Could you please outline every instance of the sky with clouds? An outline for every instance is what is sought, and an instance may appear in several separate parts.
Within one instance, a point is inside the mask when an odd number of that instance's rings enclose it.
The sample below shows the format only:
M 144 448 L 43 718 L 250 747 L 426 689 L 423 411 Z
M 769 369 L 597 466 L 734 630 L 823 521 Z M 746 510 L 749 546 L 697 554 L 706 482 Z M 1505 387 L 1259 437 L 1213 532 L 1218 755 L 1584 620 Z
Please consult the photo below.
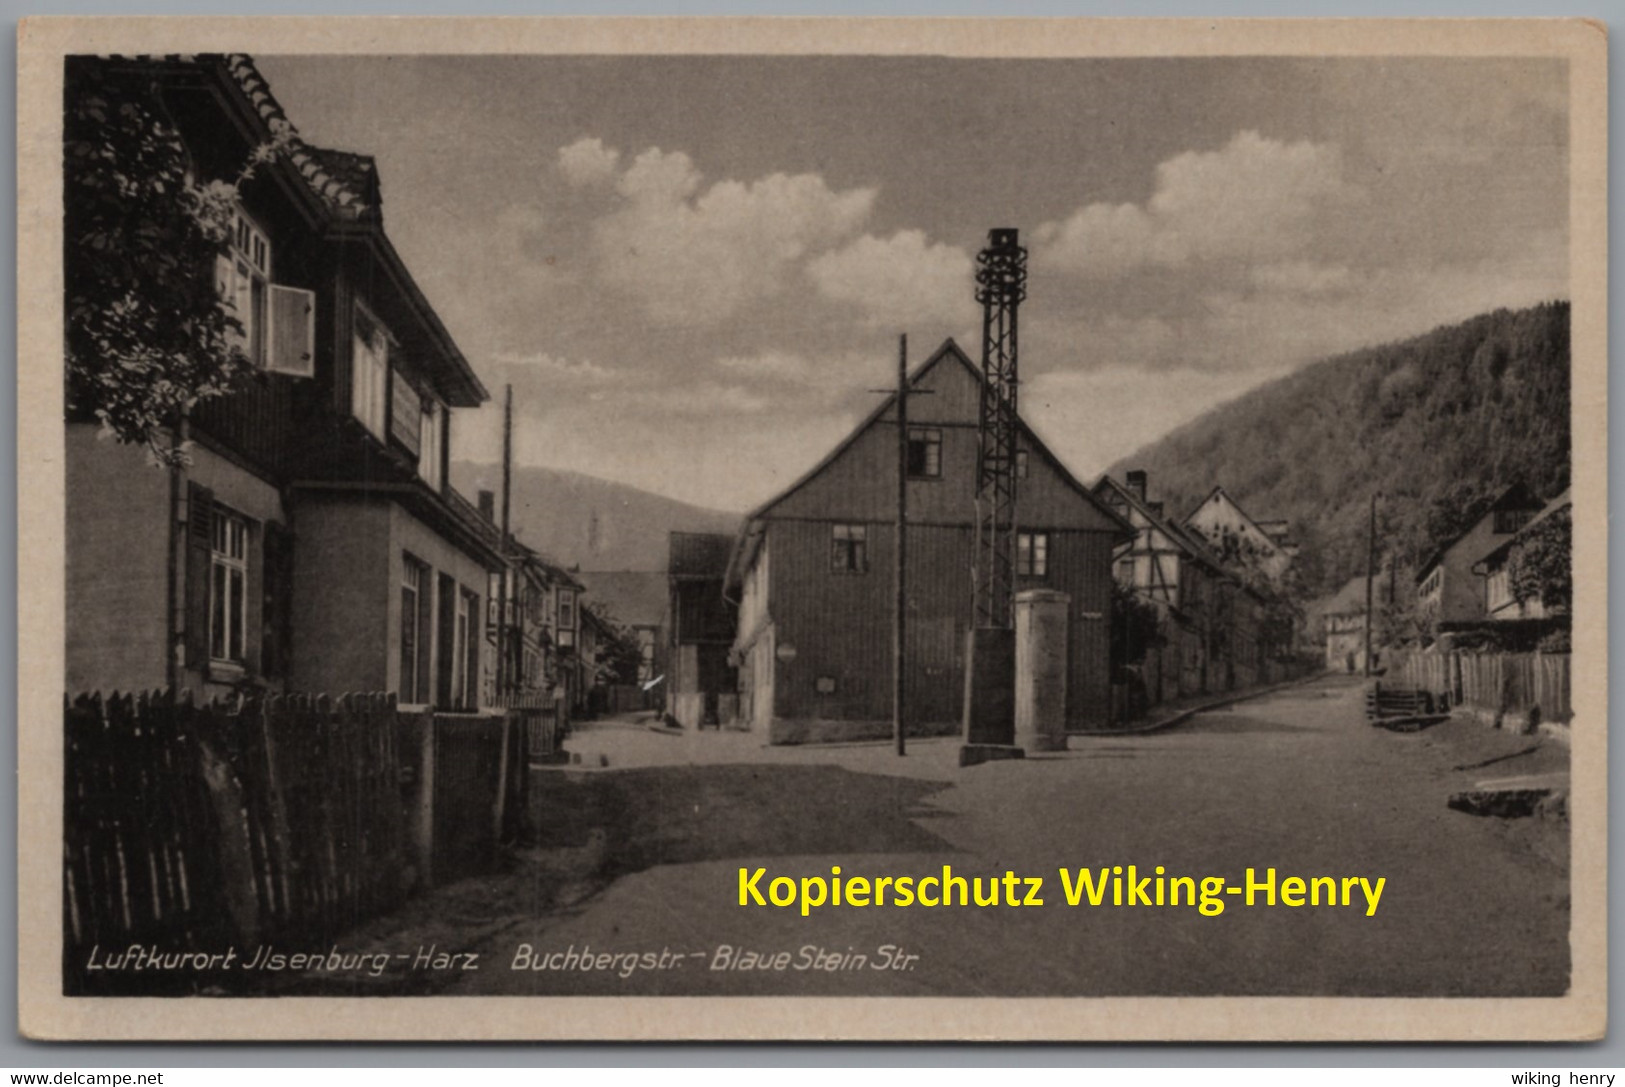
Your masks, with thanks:
M 974 257 L 991 227 L 1017 226 L 1030 251 L 1028 299 L 1021 312 L 1022 413 L 1083 479 L 1220 402 L 1323 355 L 1413 334 L 1496 307 L 1568 297 L 1568 91 L 1563 61 L 1506 59 L 1139 59 L 342 57 L 256 58 L 290 117 L 310 142 L 375 155 L 383 183 L 385 229 L 497 402 L 505 382 L 514 385 L 517 461 L 580 471 L 723 509 L 745 509 L 786 486 L 850 430 L 894 377 L 897 333 L 906 332 L 917 360 L 951 335 L 978 359 L 981 315 L 973 294 Z M 500 456 L 496 403 L 454 421 L 453 455 L 490 463 Z

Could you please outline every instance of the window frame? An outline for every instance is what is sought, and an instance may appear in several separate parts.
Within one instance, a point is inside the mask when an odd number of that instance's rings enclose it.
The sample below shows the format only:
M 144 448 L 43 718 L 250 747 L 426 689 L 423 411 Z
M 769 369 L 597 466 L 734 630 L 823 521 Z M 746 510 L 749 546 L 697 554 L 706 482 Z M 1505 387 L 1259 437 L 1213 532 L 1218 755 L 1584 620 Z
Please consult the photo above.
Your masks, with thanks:
M 226 251 L 216 259 L 216 292 L 242 326 L 242 332 L 232 336 L 256 370 L 267 370 L 270 354 L 270 314 L 274 251 L 267 233 L 240 204 L 234 207 L 232 225 Z M 239 300 L 246 298 L 246 305 L 239 306 Z
M 409 552 L 402 551 L 403 566 L 401 581 L 401 611 L 398 647 L 400 654 L 400 673 L 397 686 L 397 698 L 401 705 L 424 706 L 432 701 L 434 621 L 431 607 L 425 607 L 432 600 L 433 568 Z M 411 652 L 408 656 L 408 630 L 412 636 Z M 407 594 L 412 594 L 412 606 L 408 609 Z M 409 659 L 411 663 L 410 685 L 407 673 Z
M 1037 579 L 1048 578 L 1048 556 L 1051 533 L 1047 530 L 1030 530 L 1025 532 L 1018 531 L 1016 543 L 1016 576 Z
M 836 522 L 831 524 L 830 573 L 838 575 L 860 575 L 868 572 L 869 566 L 867 548 L 867 523 L 849 522 Z
M 1533 515 L 1531 511 L 1516 509 L 1499 509 L 1494 511 L 1492 529 L 1496 535 L 1510 535 L 1515 534 L 1528 524 Z
M 420 392 L 422 412 L 419 424 L 420 432 L 418 462 L 418 474 L 431 489 L 438 493 L 443 490 L 444 470 L 444 410 L 439 403 L 431 394 Z
M 469 606 L 470 594 L 458 584 L 454 589 L 454 615 L 452 627 L 450 708 L 460 710 L 469 708 L 468 691 L 471 678 L 468 673 L 469 646 L 473 636 L 472 623 Z
M 934 481 L 943 479 L 942 466 L 943 430 L 939 427 L 909 425 L 908 432 L 907 478 L 911 480 L 925 480 Z M 917 444 L 922 452 L 917 469 L 915 452 Z
M 211 510 L 210 549 L 207 610 L 208 622 L 208 654 L 211 667 L 245 669 L 248 661 L 248 610 L 250 531 L 248 518 L 216 503 Z M 231 621 L 235 604 L 235 624 Z M 221 631 L 220 624 L 229 628 Z M 237 582 L 233 588 L 233 574 Z
M 390 409 L 390 359 L 396 344 L 386 325 L 359 299 L 353 305 L 353 325 L 351 339 L 351 414 L 381 443 L 389 443 Z M 363 337 L 363 329 L 370 326 L 371 337 Z

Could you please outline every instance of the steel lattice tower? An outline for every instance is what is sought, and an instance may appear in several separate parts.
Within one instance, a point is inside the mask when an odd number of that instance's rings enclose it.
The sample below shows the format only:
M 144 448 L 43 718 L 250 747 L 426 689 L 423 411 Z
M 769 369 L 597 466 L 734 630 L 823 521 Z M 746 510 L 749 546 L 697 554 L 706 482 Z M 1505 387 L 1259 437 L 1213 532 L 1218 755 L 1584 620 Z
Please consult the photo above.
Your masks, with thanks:
M 978 255 L 976 299 L 983 304 L 982 388 L 980 393 L 976 552 L 974 565 L 976 624 L 979 629 L 1013 629 L 1013 602 L 1015 585 L 1017 473 L 1018 306 L 1025 296 L 1027 251 L 1018 244 L 1018 230 L 1011 228 L 991 229 L 987 245 Z

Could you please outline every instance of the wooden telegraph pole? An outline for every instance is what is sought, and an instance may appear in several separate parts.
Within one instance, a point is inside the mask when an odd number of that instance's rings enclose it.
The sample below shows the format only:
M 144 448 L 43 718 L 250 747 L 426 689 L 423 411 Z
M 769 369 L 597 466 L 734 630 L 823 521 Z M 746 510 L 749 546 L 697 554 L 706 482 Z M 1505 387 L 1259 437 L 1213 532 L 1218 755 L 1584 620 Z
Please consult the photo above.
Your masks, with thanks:
M 906 643 L 906 542 L 908 455 L 909 445 L 907 405 L 908 391 L 907 362 L 907 335 L 902 333 L 899 340 L 897 401 L 898 453 L 895 563 L 894 673 L 893 711 L 896 752 L 898 756 L 905 756 L 905 719 L 906 697 L 905 661 Z
M 510 557 L 510 510 L 512 454 L 512 385 L 505 386 L 503 433 L 502 498 L 500 525 L 502 569 L 500 575 L 500 591 L 497 603 L 497 637 L 495 679 L 496 694 L 500 698 L 511 694 L 513 664 L 509 645 L 508 616 L 511 570 L 508 564 Z
M 1375 513 L 1377 496 L 1375 492 L 1371 495 L 1370 504 L 1368 542 L 1368 560 L 1367 564 L 1364 636 L 1365 662 L 1364 672 L 1367 677 L 1372 676 L 1372 645 L 1374 621 L 1373 606 L 1376 545 L 1376 518 Z
M 908 383 L 907 366 L 907 335 L 902 333 L 899 338 L 898 377 L 896 389 L 887 388 L 869 389 L 871 393 L 894 396 L 897 402 L 898 460 L 894 577 L 895 599 L 893 659 L 894 671 L 893 713 L 896 753 L 900 756 L 905 754 L 906 685 L 904 676 L 906 659 L 906 542 L 907 492 L 909 440 L 907 403 L 910 396 L 931 395 L 932 389 L 911 390 Z

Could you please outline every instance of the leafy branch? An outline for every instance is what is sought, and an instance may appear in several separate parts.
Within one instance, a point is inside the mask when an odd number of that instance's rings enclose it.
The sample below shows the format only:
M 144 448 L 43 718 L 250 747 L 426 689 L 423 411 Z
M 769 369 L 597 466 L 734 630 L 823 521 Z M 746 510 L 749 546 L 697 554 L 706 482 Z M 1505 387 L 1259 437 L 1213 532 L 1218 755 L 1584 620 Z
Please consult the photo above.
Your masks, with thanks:
M 217 291 L 212 275 L 216 260 L 229 252 L 239 194 L 259 167 L 274 160 L 292 139 L 293 129 L 284 121 L 274 126 L 272 139 L 256 148 L 232 180 L 197 180 L 187 150 L 152 81 L 111 70 L 103 61 L 74 57 L 67 66 L 64 154 L 64 271 L 66 290 L 65 371 L 69 416 L 97 418 L 104 434 L 124 443 L 145 445 L 155 464 L 185 464 L 188 451 L 173 439 L 175 426 L 199 401 L 227 394 L 252 366 L 242 346 L 243 325 Z

